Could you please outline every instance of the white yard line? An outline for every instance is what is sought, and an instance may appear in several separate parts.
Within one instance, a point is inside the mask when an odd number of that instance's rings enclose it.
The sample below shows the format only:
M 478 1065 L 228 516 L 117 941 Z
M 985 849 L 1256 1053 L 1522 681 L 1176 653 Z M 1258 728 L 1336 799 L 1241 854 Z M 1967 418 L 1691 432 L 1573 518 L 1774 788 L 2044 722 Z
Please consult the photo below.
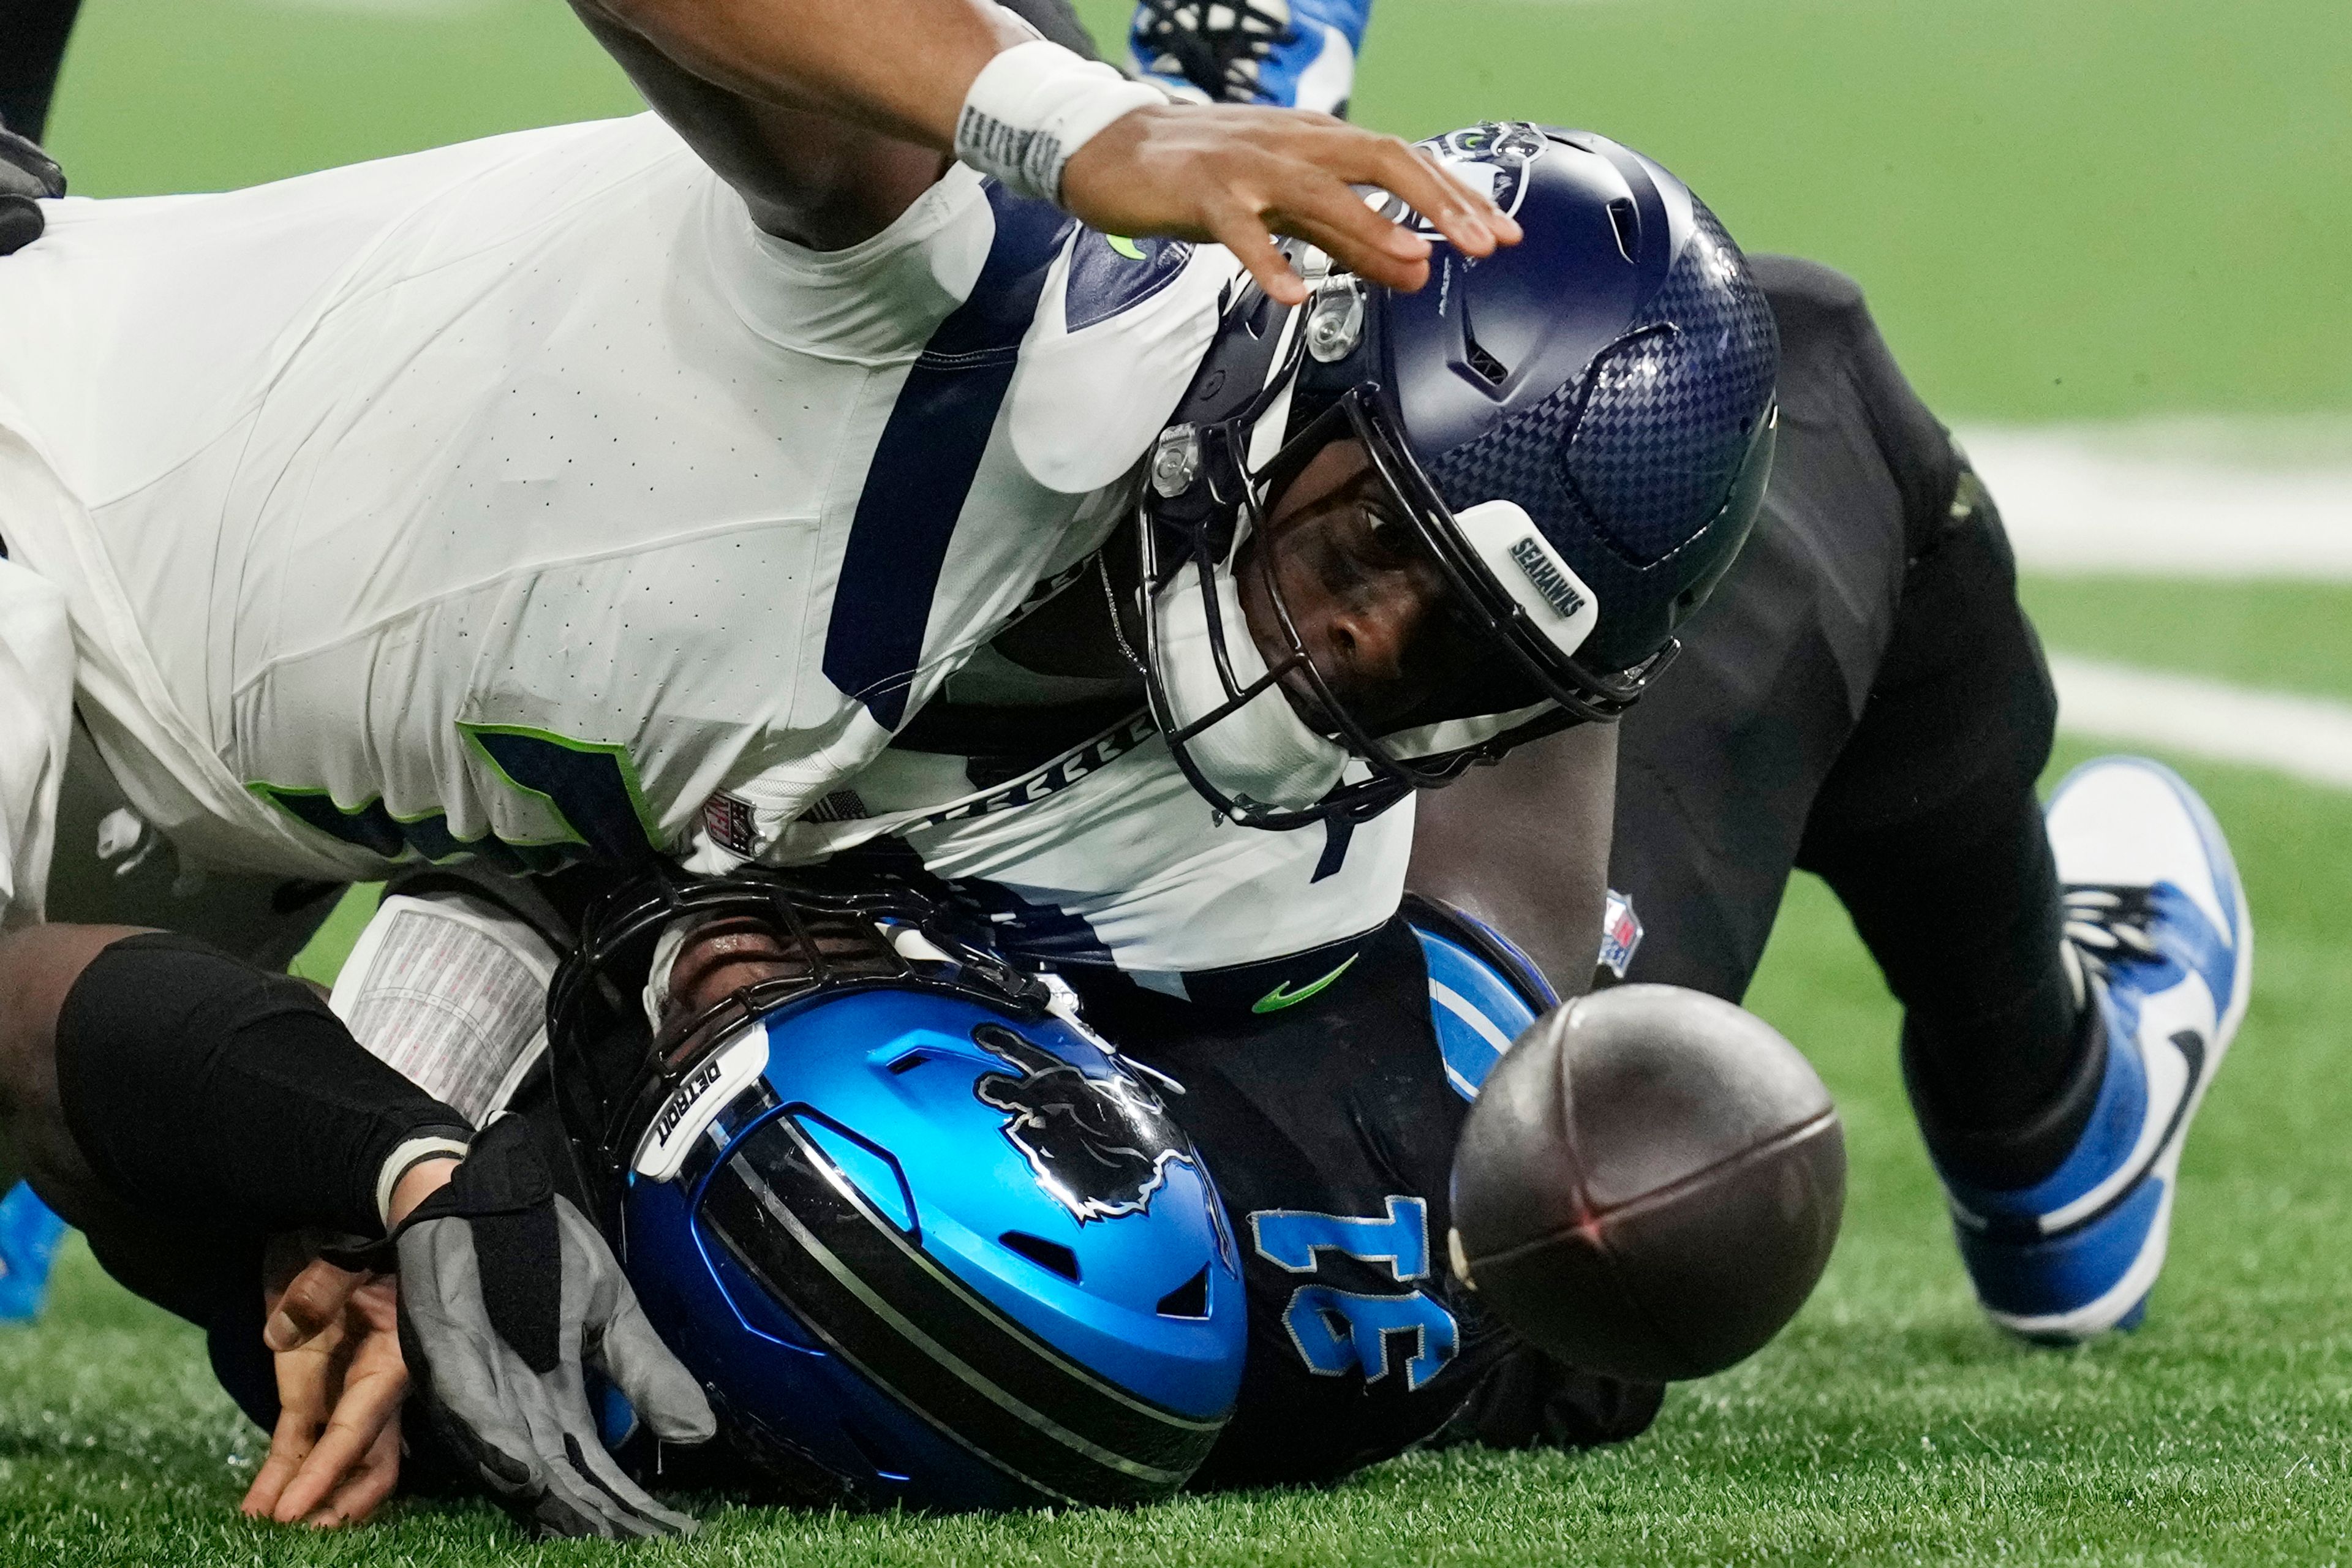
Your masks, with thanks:
M 2049 660 L 2060 698 L 2060 728 L 2105 742 L 2153 748 L 2263 768 L 2336 789 L 2352 790 L 2352 704 L 2245 688 L 2200 678 L 2158 672 L 2053 653 Z
M 1966 427 L 1958 435 L 1999 505 L 2023 567 L 2051 573 L 2106 572 L 2219 577 L 2286 577 L 2352 582 L 2352 421 L 2320 416 L 2303 419 L 2173 419 L 2101 426 Z

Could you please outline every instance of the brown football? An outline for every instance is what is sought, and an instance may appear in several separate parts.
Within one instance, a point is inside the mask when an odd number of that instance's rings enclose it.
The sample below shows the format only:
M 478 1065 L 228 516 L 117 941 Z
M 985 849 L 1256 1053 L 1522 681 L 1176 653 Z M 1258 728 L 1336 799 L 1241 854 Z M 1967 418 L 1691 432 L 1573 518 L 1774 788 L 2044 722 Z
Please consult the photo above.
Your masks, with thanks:
M 1454 1263 L 1501 1320 L 1563 1362 L 1589 1370 L 1659 1382 L 1701 1377 L 1728 1367 L 1761 1348 L 1801 1307 L 1827 1264 L 1841 1220 L 1846 1168 L 1841 1124 L 1828 1090 L 1801 1054 L 1769 1026 L 1730 1003 L 1677 987 L 1626 984 L 1583 998 L 1542 1017 L 1515 1043 L 1486 1081 L 1458 1143 L 1453 1176 Z

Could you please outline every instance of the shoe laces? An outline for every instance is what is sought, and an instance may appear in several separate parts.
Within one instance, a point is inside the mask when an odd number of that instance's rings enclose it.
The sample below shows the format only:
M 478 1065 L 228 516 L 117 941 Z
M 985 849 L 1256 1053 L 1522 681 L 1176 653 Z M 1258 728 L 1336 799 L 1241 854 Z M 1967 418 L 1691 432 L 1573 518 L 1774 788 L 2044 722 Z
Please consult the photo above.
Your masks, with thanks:
M 1159 76 L 1181 76 L 1213 100 L 1244 102 L 1259 100 L 1257 83 L 1260 64 L 1273 49 L 1296 38 L 1287 0 L 1141 0 L 1133 25 L 1133 41 L 1149 71 Z
M 2153 886 L 2080 884 L 2066 887 L 2063 891 L 2063 933 L 2093 973 L 2105 976 L 2116 963 L 2160 958 L 2152 929 L 2159 915 Z

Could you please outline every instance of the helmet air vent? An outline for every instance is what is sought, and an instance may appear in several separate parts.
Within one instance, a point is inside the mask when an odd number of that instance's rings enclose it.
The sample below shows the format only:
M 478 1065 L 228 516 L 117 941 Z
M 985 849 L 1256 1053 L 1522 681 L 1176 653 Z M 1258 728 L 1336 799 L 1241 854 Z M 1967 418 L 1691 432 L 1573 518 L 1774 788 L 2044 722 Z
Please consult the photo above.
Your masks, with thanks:
M 1200 1320 L 1208 1318 L 1208 1268 L 1204 1266 L 1192 1278 L 1160 1299 L 1156 1308 L 1159 1315 L 1171 1318 Z
M 1490 386 L 1498 387 L 1508 378 L 1509 371 L 1500 359 L 1478 342 L 1470 311 L 1466 292 L 1459 306 L 1464 339 L 1464 363 Z
M 920 1067 L 931 1059 L 930 1053 L 921 1049 L 915 1049 L 904 1053 L 887 1064 L 887 1070 L 894 1075 L 903 1075 Z
M 1619 197 L 1609 202 L 1606 207 L 1620 252 L 1628 263 L 1633 263 L 1640 243 L 1640 218 L 1635 204 L 1630 198 Z
M 1474 339 L 1465 339 L 1465 358 L 1471 369 L 1491 384 L 1499 385 L 1507 377 L 1508 372 L 1503 363 Z
M 1004 1247 L 1037 1265 L 1074 1283 L 1080 1281 L 1080 1268 L 1076 1253 L 1069 1247 L 1024 1232 L 1008 1230 L 998 1238 Z

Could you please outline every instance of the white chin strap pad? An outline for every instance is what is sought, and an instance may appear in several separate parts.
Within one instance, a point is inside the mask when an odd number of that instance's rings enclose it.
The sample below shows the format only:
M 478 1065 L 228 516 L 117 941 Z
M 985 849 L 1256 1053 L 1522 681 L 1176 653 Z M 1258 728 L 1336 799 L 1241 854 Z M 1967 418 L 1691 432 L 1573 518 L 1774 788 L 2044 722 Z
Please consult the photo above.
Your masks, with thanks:
M 1601 614 L 1594 592 L 1546 541 L 1524 509 L 1512 501 L 1496 500 L 1480 503 L 1455 513 L 1454 521 L 1495 583 L 1526 612 L 1533 626 L 1563 656 L 1572 655 L 1592 634 Z
M 1338 784 L 1351 753 L 1303 722 L 1276 684 L 1184 743 L 1199 768 L 1224 794 L 1262 805 L 1295 810 L 1312 805 Z M 1217 674 L 1196 563 L 1187 563 L 1155 601 L 1162 667 L 1160 673 L 1179 725 L 1189 724 L 1223 705 L 1228 697 Z M 1235 679 L 1246 689 L 1267 669 L 1249 633 L 1233 574 L 1220 568 L 1212 574 L 1225 643 Z

